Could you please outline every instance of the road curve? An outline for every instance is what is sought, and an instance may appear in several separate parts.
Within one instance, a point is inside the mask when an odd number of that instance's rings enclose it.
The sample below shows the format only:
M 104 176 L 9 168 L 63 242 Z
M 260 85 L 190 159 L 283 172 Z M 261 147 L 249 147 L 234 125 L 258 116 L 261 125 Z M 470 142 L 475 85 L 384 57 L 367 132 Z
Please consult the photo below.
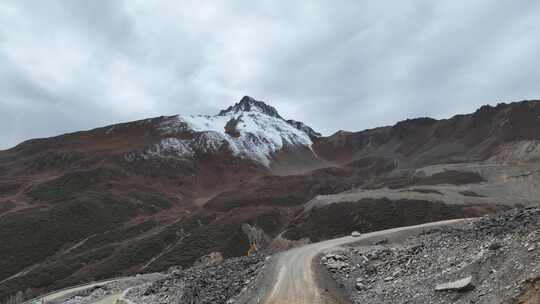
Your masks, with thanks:
M 273 262 L 262 274 L 264 278 L 258 283 L 257 289 L 253 290 L 240 298 L 240 303 L 251 304 L 258 304 L 262 303 L 271 304 L 338 304 L 349 303 L 346 299 L 319 287 L 321 279 L 312 265 L 316 256 L 336 247 L 352 243 L 365 241 L 367 246 L 374 238 L 386 237 L 394 241 L 398 241 L 421 231 L 426 228 L 445 225 L 455 224 L 465 221 L 465 219 L 443 221 L 366 233 L 359 237 L 345 237 L 307 245 L 281 253 L 275 257 Z

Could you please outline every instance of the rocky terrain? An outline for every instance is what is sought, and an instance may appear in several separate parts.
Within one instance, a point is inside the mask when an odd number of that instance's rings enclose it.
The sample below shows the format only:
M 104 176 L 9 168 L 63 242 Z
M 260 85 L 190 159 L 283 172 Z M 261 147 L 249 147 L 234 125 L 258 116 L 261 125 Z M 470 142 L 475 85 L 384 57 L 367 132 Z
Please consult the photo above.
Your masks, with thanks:
M 87 289 L 72 293 L 55 300 L 46 301 L 50 304 L 88 304 L 105 301 L 112 296 L 117 295 L 116 299 L 109 303 L 117 303 L 143 304 L 194 303 L 198 304 L 209 303 L 233 303 L 236 296 L 253 281 L 256 276 L 264 266 L 266 258 L 260 255 L 253 255 L 249 256 L 234 258 L 223 261 L 219 260 L 202 264 L 183 270 L 178 267 L 173 267 L 166 272 L 143 275 L 138 275 L 133 277 L 95 286 Z
M 190 303 L 207 304 L 214 303 L 233 303 L 235 297 L 239 295 L 242 290 L 251 283 L 259 272 L 264 266 L 265 257 L 258 255 L 254 255 L 247 257 L 242 257 L 229 259 L 221 264 L 199 267 L 195 267 L 184 271 L 178 270 L 173 270 L 164 278 L 151 283 L 131 288 L 125 297 L 134 303 L 147 304 Z
M 540 293 L 538 287 L 540 280 L 540 207 L 525 209 L 517 209 L 495 215 L 483 217 L 470 223 L 452 227 L 445 227 L 430 229 L 418 236 L 411 237 L 401 242 L 389 242 L 384 240 L 376 240 L 369 246 L 354 246 L 323 256 L 321 262 L 349 295 L 353 303 L 525 303 L 529 304 L 540 303 Z
M 363 232 L 446 219 L 479 216 L 515 207 L 537 205 L 540 194 L 540 101 L 527 101 L 483 107 L 474 113 L 441 120 L 420 118 L 403 121 L 395 125 L 357 132 L 340 131 L 325 137 L 301 122 L 284 118 L 270 105 L 247 96 L 235 104 L 213 115 L 183 115 L 163 116 L 47 138 L 28 140 L 0 154 L 0 301 L 20 292 L 28 298 L 68 286 L 114 277 L 165 271 L 172 266 L 191 267 L 201 257 L 217 251 L 226 259 L 268 248 L 288 248 L 291 244 L 317 241 L 347 235 L 352 230 Z
M 49 300 L 45 300 L 46 303 L 51 304 L 89 304 L 94 303 L 115 295 L 120 294 L 125 290 L 132 287 L 151 283 L 166 276 L 164 274 L 156 273 L 151 273 L 153 274 L 138 275 L 132 277 L 120 279 L 119 281 L 107 282 L 79 291 L 71 293 L 68 293 L 64 296 Z

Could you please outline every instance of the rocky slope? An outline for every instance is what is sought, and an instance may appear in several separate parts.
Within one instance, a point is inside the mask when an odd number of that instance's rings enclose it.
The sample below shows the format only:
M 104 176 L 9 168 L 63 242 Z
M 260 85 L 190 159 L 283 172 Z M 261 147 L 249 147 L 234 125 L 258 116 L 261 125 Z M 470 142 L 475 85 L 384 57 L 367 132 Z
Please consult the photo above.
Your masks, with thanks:
M 165 116 L 25 142 L 0 154 L 0 299 L 21 290 L 31 295 L 81 282 L 142 272 L 162 271 L 174 265 L 191 266 L 200 256 L 219 251 L 225 258 L 245 255 L 253 247 L 288 247 L 286 238 L 319 240 L 343 235 L 354 229 L 365 231 L 440 219 L 481 215 L 514 206 L 537 204 L 540 150 L 539 132 L 540 102 L 528 101 L 482 108 L 473 114 L 461 115 L 446 120 L 414 119 L 393 126 L 359 132 L 339 132 L 326 138 L 299 121 L 284 119 L 273 107 L 245 96 L 240 102 L 214 115 L 186 116 Z M 242 228 L 245 223 L 254 228 L 261 237 L 255 238 Z M 271 241 L 279 235 L 280 246 Z
M 502 103 L 495 106 L 484 106 L 472 114 L 464 115 L 457 115 L 449 119 L 437 120 L 429 118 L 412 119 L 400 122 L 393 126 L 374 129 L 358 132 L 349 132 L 341 131 L 331 136 L 323 138 L 316 142 L 313 147 L 317 154 L 325 159 L 341 163 L 346 163 L 358 159 L 376 156 L 395 160 L 400 168 L 415 168 L 433 164 L 482 161 L 492 158 L 505 159 L 509 161 L 526 158 L 538 160 L 539 156 L 537 147 L 540 136 L 537 131 L 540 121 L 540 103 L 536 101 L 525 101 L 511 104 Z
M 51 304 L 89 304 L 107 300 L 107 298 L 115 297 L 119 303 L 150 304 L 187 303 L 233 303 L 236 296 L 240 294 L 243 289 L 250 284 L 265 265 L 265 258 L 259 255 L 253 255 L 248 257 L 233 258 L 215 263 L 206 263 L 183 270 L 177 267 L 173 267 L 166 272 L 135 276 L 124 280 L 104 284 L 72 293 L 51 302 Z
M 125 297 L 134 303 L 148 304 L 185 303 L 233 303 L 235 297 L 239 295 L 242 290 L 252 282 L 264 265 L 264 258 L 260 256 L 254 255 L 253 256 L 236 258 L 230 259 L 219 265 L 212 265 L 200 267 L 196 267 L 183 271 L 179 270 L 173 271 L 166 277 L 149 284 L 142 285 L 132 288 Z
M 422 234 L 400 242 L 391 242 L 375 241 L 372 246 L 351 247 L 341 252 L 328 254 L 322 258 L 322 263 L 327 266 L 331 274 L 349 294 L 354 303 L 539 303 L 540 297 L 537 287 L 540 280 L 540 208 L 514 210 L 493 216 L 487 216 L 466 225 L 431 229 Z

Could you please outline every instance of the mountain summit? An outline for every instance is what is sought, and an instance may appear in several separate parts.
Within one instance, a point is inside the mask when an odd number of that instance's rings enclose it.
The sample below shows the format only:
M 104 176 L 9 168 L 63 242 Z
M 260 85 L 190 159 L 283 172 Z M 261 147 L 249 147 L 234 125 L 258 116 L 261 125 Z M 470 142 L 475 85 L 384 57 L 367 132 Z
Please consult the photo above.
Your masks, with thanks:
M 235 156 L 252 160 L 268 167 L 274 155 L 285 149 L 289 151 L 302 150 L 310 150 L 313 138 L 321 135 L 305 124 L 292 120 L 287 121 L 280 115 L 275 108 L 246 95 L 239 102 L 216 115 L 203 115 L 175 116 L 168 119 L 161 124 L 160 129 L 165 137 L 158 146 L 152 148 L 159 153 L 153 155 L 160 155 L 164 150 L 168 156 L 172 154 L 183 157 L 191 157 L 203 153 L 213 153 L 219 151 L 229 151 Z M 185 139 L 186 132 L 191 134 L 194 139 Z
M 240 112 L 259 112 L 272 117 L 283 119 L 275 108 L 269 105 L 262 101 L 259 101 L 249 96 L 244 96 L 239 102 L 232 106 L 231 106 L 224 110 L 221 110 L 218 115 L 223 116 L 231 113 L 236 114 Z
M 219 112 L 218 116 L 225 116 L 231 114 L 237 114 L 243 112 L 257 112 L 276 118 L 280 119 L 285 120 L 278 112 L 274 107 L 269 105 L 262 101 L 259 101 L 249 96 L 244 96 L 239 102 L 234 105 L 229 107 L 226 109 Z M 290 119 L 285 122 L 297 129 L 306 133 L 313 139 L 321 136 L 320 132 L 317 132 L 307 125 L 300 121 Z

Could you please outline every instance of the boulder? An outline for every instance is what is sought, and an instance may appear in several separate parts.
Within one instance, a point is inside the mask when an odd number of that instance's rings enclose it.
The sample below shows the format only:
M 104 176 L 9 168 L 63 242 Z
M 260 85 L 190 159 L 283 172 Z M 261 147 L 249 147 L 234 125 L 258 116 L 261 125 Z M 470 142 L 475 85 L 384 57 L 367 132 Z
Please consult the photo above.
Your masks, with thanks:
M 361 282 L 357 282 L 356 285 L 355 284 L 357 290 L 360 291 L 365 290 L 366 288 L 365 284 L 364 284 Z
M 435 288 L 436 291 L 465 291 L 470 290 L 474 288 L 474 286 L 472 283 L 472 277 L 470 276 L 459 280 L 445 283 L 437 284 Z
M 384 238 L 379 240 L 378 240 L 373 243 L 373 245 L 383 245 L 388 243 L 388 239 Z
M 503 247 L 503 244 L 500 242 L 492 242 L 488 247 L 489 250 L 497 250 Z
M 201 267 L 214 266 L 219 264 L 223 262 L 225 260 L 220 252 L 211 252 L 210 254 L 200 257 L 195 263 L 194 261 L 193 267 Z
M 344 262 L 340 261 L 338 261 L 332 260 L 334 261 L 329 261 L 325 264 L 328 269 L 332 271 L 338 271 L 344 269 L 348 267 L 348 264 Z

